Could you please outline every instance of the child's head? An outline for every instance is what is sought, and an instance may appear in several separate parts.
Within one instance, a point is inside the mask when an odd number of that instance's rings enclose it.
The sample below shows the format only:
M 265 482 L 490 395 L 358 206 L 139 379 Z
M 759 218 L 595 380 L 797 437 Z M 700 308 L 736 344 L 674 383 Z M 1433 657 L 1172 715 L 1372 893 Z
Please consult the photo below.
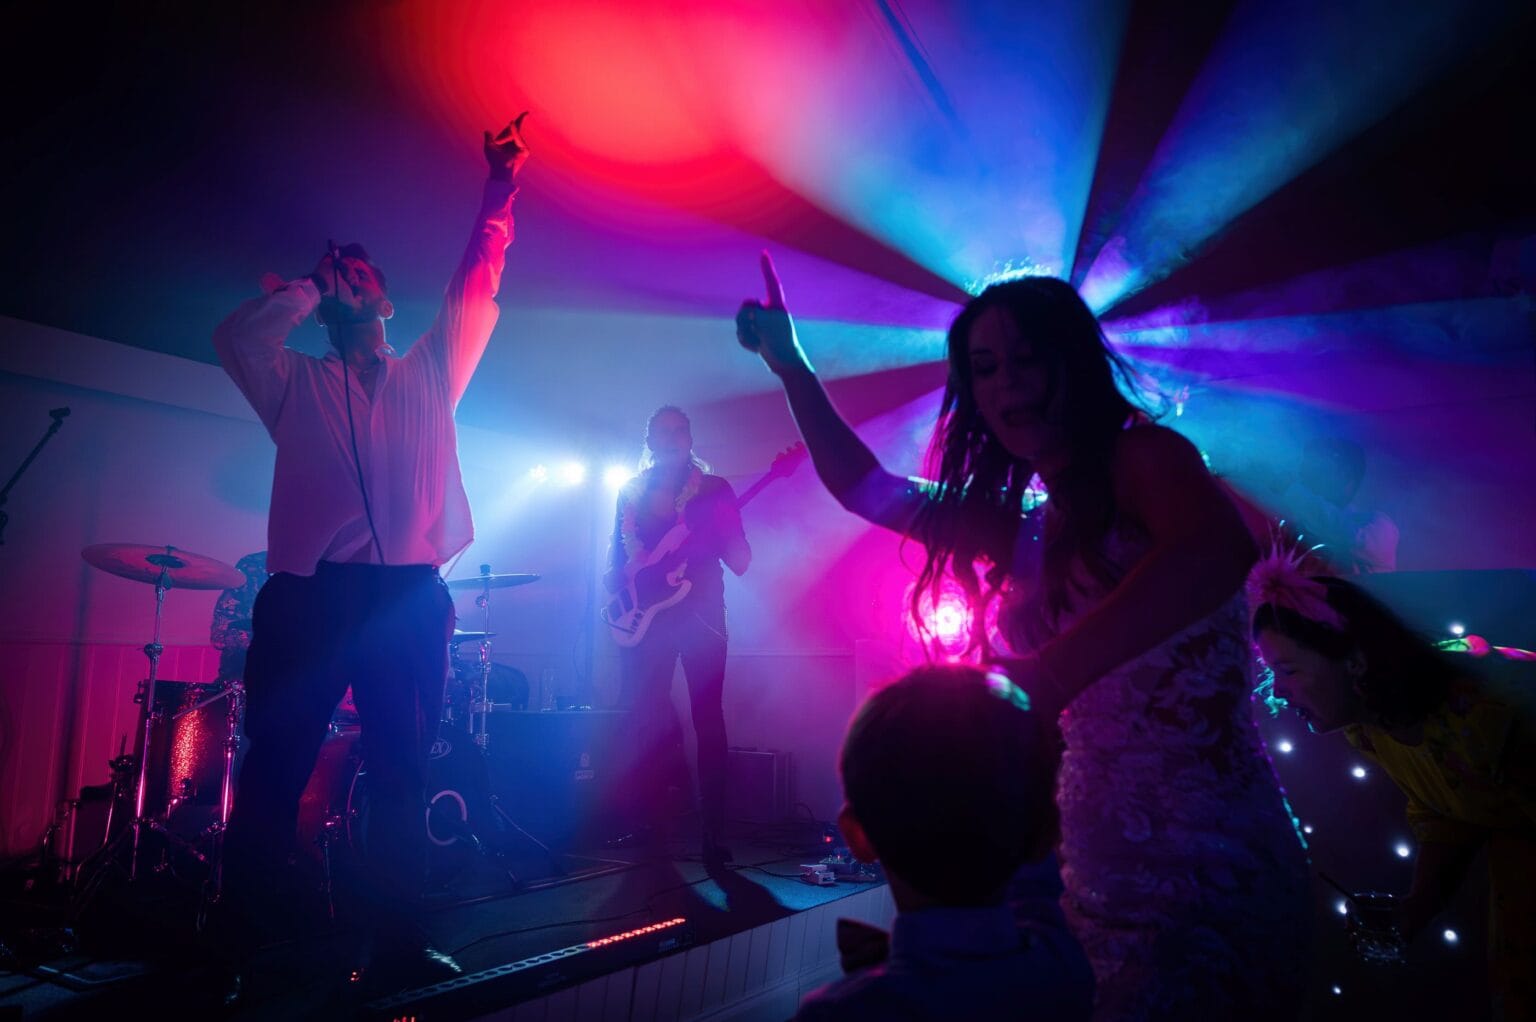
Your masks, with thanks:
M 1055 837 L 1057 818 L 1053 799 L 1055 750 L 1050 723 L 1029 710 L 1028 696 L 1002 676 L 966 666 L 931 666 L 917 669 L 870 697 L 856 713 L 843 743 L 840 766 L 846 802 L 839 821 L 851 849 L 861 858 L 878 858 L 888 872 L 922 895 L 948 905 L 982 905 L 995 902 L 1017 867 L 1046 853 Z

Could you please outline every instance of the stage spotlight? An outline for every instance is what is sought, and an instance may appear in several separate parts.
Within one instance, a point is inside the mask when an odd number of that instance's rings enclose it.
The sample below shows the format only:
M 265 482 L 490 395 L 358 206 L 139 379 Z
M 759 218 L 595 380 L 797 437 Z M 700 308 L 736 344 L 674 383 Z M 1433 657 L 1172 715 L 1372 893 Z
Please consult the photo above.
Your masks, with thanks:
M 586 478 L 587 468 L 585 464 L 575 461 L 564 463 L 560 470 L 560 481 L 566 485 L 573 486 L 581 484 Z
M 605 470 L 604 481 L 609 489 L 616 491 L 622 488 L 630 479 L 634 478 L 634 472 L 630 468 L 620 465 L 612 465 Z

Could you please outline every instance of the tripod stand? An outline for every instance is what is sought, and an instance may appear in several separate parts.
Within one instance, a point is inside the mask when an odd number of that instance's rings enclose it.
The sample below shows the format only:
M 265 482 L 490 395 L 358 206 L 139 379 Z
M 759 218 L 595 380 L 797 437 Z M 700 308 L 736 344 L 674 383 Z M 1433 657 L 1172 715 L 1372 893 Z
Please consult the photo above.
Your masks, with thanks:
M 101 544 L 83 549 L 82 557 L 94 566 L 115 575 L 155 586 L 154 637 L 142 649 L 149 662 L 148 676 L 138 685 L 134 700 L 141 705 L 138 748 L 132 755 L 123 750 L 109 763 L 113 771 L 113 790 L 102 844 L 82 866 L 82 875 L 93 869 L 82 886 L 87 895 L 102 882 L 127 845 L 126 877 L 130 883 L 142 880 L 150 869 L 150 837 L 159 842 L 162 856 L 174 852 L 186 855 L 205 868 L 218 856 L 205 854 L 192 842 L 167 827 L 163 814 L 152 815 L 149 804 L 152 753 L 158 733 L 168 724 L 167 711 L 159 697 L 159 662 L 165 650 L 161 640 L 165 596 L 172 588 L 227 589 L 244 582 L 243 573 L 225 563 L 167 546 L 144 546 L 132 544 Z M 232 765 L 235 742 L 234 731 L 241 702 L 238 685 L 203 702 L 231 695 L 231 732 L 224 750 L 225 763 L 219 824 L 214 827 L 215 838 L 227 818 L 232 796 Z M 132 817 L 124 828 L 117 817 L 121 807 L 132 801 Z
M 470 688 L 468 702 L 468 728 L 478 753 L 484 760 L 489 754 L 489 715 L 499 709 L 511 709 L 511 704 L 497 704 L 491 700 L 490 681 L 492 671 L 491 648 L 491 590 L 524 585 L 540 580 L 540 575 L 524 573 L 492 574 L 490 564 L 480 564 L 480 575 L 446 581 L 449 590 L 479 590 L 475 598 L 475 604 L 482 614 L 483 630 L 478 633 L 464 633 L 458 641 L 475 641 L 477 645 L 475 667 L 470 673 Z M 557 875 L 564 876 L 567 872 L 560 856 L 526 829 L 501 805 L 499 797 L 493 793 L 489 797 L 490 807 L 503 824 L 539 849 Z M 520 883 L 513 874 L 514 885 Z

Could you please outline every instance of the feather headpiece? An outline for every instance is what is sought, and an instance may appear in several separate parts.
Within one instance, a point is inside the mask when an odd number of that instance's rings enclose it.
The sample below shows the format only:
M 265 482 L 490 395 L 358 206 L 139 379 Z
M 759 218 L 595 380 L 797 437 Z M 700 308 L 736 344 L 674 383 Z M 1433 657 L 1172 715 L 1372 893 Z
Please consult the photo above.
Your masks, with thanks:
M 1328 603 L 1326 586 L 1317 579 L 1306 574 L 1301 567 L 1304 558 L 1318 547 L 1303 551 L 1276 541 L 1267 555 L 1261 558 L 1250 571 L 1245 588 L 1251 619 L 1264 604 L 1286 609 L 1340 632 L 1344 632 L 1347 626 L 1342 616 Z

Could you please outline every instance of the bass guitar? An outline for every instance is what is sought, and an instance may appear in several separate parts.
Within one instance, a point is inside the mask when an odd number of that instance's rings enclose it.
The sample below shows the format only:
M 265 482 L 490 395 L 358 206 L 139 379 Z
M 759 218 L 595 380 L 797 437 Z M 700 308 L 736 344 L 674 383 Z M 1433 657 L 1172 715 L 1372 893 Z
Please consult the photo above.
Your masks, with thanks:
M 621 586 L 600 613 L 619 646 L 633 647 L 641 642 L 656 615 L 684 599 L 692 589 L 692 583 L 686 576 L 687 560 L 677 555 L 691 534 L 685 522 L 680 522 L 669 530 L 653 548 L 644 552 L 625 566 Z M 791 475 L 808 454 L 801 441 L 777 455 L 765 474 L 740 495 L 735 502 L 739 511 L 773 481 Z

